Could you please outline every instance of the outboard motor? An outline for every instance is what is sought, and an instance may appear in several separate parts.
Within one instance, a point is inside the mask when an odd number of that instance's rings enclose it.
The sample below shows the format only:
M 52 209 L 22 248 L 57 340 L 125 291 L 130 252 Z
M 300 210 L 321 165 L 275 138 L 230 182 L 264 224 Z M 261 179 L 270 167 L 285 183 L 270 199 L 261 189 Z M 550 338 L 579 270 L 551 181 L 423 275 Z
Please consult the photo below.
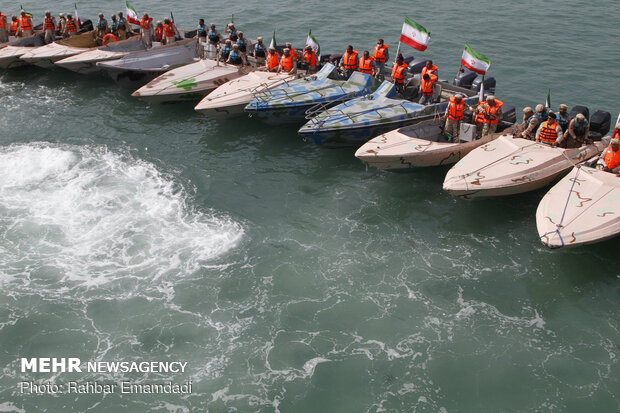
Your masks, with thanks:
M 496 82 L 495 78 L 493 76 L 489 76 L 484 78 L 484 89 L 485 93 L 489 93 L 493 94 L 495 92 Z M 475 80 L 473 82 L 471 86 L 471 89 L 475 91 L 480 91 L 480 89 L 482 82 L 482 76 L 477 76 Z
M 78 33 L 85 33 L 94 29 L 92 21 L 89 19 L 82 21 L 82 22 L 80 30 L 79 29 Z
M 569 117 L 571 118 L 575 118 L 577 114 L 583 114 L 588 122 L 589 120 L 589 109 L 585 106 L 577 105 L 573 107 L 569 113 Z
M 608 112 L 599 110 L 594 112 L 590 120 L 590 127 L 589 138 L 593 140 L 598 141 L 609 132 L 611 123 L 611 114 Z
M 472 88 L 472 84 L 478 75 L 475 72 L 471 71 L 465 71 L 463 72 L 459 72 L 455 78 L 453 82 L 454 85 L 469 89 Z
M 505 104 L 501 107 L 502 113 L 502 121 L 513 124 L 516 123 L 516 110 L 515 106 L 509 104 Z
M 404 58 L 405 63 L 409 64 L 408 70 L 407 68 L 408 73 L 415 74 L 419 74 L 422 70 L 424 66 L 425 66 L 428 59 L 424 58 L 420 58 L 414 59 L 413 56 L 408 56 Z

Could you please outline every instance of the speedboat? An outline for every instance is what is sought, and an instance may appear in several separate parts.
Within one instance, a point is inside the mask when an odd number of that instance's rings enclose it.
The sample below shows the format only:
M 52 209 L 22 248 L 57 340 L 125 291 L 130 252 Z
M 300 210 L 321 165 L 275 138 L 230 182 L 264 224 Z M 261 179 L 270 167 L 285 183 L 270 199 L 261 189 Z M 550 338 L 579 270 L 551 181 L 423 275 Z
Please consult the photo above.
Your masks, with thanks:
M 256 93 L 253 100 L 244 108 L 251 116 L 256 116 L 267 123 L 273 124 L 294 123 L 302 121 L 306 115 L 306 111 L 317 104 L 326 105 L 331 105 L 371 93 L 375 90 L 377 82 L 372 76 L 359 72 L 355 72 L 347 79 L 341 79 L 335 66 L 327 63 L 317 74 L 286 83 L 278 87 Z
M 552 249 L 595 243 L 617 236 L 620 232 L 620 176 L 582 164 L 574 167 L 572 171 L 549 190 L 539 204 L 536 214 L 537 229 L 542 243 Z
M 12 42 L 6 43 L 6 47 L 0 48 L 0 69 L 8 69 L 21 67 L 29 64 L 19 58 L 35 48 L 41 47 L 45 45 L 44 39 L 42 34 L 38 34 L 34 36 L 25 38 L 21 38 Z
M 86 74 L 96 72 L 102 70 L 97 66 L 97 62 L 118 59 L 131 53 L 139 51 L 146 50 L 146 47 L 139 36 L 134 36 L 126 40 L 114 42 L 104 46 L 85 51 L 76 55 L 59 60 L 55 64 L 66 69 L 80 73 Z
M 94 31 L 83 33 L 36 48 L 19 57 L 26 62 L 32 64 L 45 68 L 50 68 L 54 67 L 54 63 L 65 58 L 81 53 L 90 48 L 97 47 Z
M 219 86 L 204 98 L 200 102 L 195 108 L 196 111 L 206 116 L 219 119 L 236 117 L 245 115 L 244 108 L 254 97 L 254 94 L 267 89 L 273 88 L 296 79 L 297 75 L 290 75 L 282 73 L 275 73 L 263 71 L 255 71 L 246 75 L 230 81 Z
M 252 68 L 221 63 L 211 59 L 202 59 L 197 61 L 169 71 L 154 79 L 134 92 L 132 96 L 149 103 L 164 103 L 188 101 L 199 101 L 219 86 L 229 81 L 245 75 Z
M 521 138 L 517 138 L 507 134 L 472 151 L 457 163 L 448 171 L 442 187 L 452 195 L 468 199 L 482 197 L 502 196 L 521 193 L 538 189 L 544 187 L 579 163 L 598 155 L 609 143 L 610 138 L 606 137 L 601 140 L 579 148 L 567 149 L 552 146 Z
M 178 67 L 183 66 L 198 60 L 198 53 L 196 39 L 183 39 L 172 44 L 156 47 L 143 51 L 135 52 L 118 59 L 100 62 L 96 63 L 98 67 L 107 72 L 114 81 L 123 88 L 135 90 L 143 86 L 163 73 Z
M 444 133 L 442 128 L 444 123 L 443 118 L 424 121 L 388 132 L 372 139 L 363 145 L 356 151 L 355 156 L 368 165 L 385 170 L 400 171 L 412 168 L 435 166 L 454 164 L 474 149 L 490 142 L 499 137 L 501 133 L 492 134 L 485 136 L 480 139 L 475 139 L 475 126 L 467 123 L 461 123 L 459 141 L 451 141 Z
M 385 80 L 374 93 L 353 99 L 327 109 L 320 107 L 314 108 L 308 112 L 308 122 L 300 128 L 298 132 L 303 138 L 327 147 L 354 147 L 359 146 L 375 136 L 408 125 L 442 116 L 448 106 L 449 98 L 460 92 L 463 96 L 466 104 L 473 105 L 478 104 L 478 95 L 475 91 L 457 86 L 444 82 L 436 82 L 432 99 L 439 102 L 425 105 L 414 102 L 419 86 L 419 78 L 412 78 L 408 83 L 405 96 L 399 95 L 394 84 Z M 408 92 L 414 95 L 407 96 Z

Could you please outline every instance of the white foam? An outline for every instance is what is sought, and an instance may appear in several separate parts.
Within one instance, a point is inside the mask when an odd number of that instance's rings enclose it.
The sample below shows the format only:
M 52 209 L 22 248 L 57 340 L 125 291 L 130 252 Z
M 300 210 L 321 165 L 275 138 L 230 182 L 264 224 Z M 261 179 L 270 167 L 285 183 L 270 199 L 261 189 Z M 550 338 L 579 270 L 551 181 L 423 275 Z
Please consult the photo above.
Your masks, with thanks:
M 307 377 L 311 377 L 313 374 L 316 367 L 319 363 L 322 363 L 331 361 L 331 360 L 324 358 L 320 357 L 316 357 L 305 362 L 303 368 L 305 372 Z

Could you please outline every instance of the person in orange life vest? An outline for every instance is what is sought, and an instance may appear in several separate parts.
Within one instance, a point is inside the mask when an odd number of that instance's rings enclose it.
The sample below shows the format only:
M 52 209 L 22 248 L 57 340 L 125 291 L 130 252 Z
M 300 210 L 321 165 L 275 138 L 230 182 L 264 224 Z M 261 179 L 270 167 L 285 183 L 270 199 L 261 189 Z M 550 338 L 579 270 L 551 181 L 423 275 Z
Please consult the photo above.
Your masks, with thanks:
M 348 78 L 355 71 L 358 69 L 358 52 L 354 50 L 352 45 L 348 45 L 346 50 L 341 59 L 341 67 L 344 67 L 345 74 Z
M 285 47 L 289 49 L 290 53 L 297 59 L 299 59 L 300 55 L 299 57 L 297 51 L 294 47 L 293 49 L 292 43 L 288 42 L 286 42 L 285 45 Z
M 148 13 L 145 13 L 140 21 L 140 35 L 143 42 L 146 46 L 148 48 L 152 47 L 152 37 L 154 30 L 152 22 L 153 19 L 149 17 Z
M 49 10 L 45 12 L 44 23 L 44 40 L 46 44 L 51 43 L 55 41 L 56 33 L 56 26 L 55 17 L 51 16 L 51 12 Z
M 432 74 L 427 73 L 422 76 L 420 81 L 420 85 L 419 92 L 421 95 L 419 102 L 420 104 L 425 105 L 432 103 L 433 91 L 434 86 L 437 80 L 437 76 Z
M 371 75 L 375 72 L 375 63 L 374 58 L 370 55 L 369 51 L 364 51 L 363 55 L 359 60 L 359 71 L 363 73 L 365 73 Z
M 603 153 L 601 157 L 602 161 L 603 170 L 607 172 L 611 172 L 616 174 L 620 173 L 620 140 L 616 138 L 610 140 L 610 144 Z
M 280 63 L 277 72 L 279 73 L 283 71 L 289 74 L 293 74 L 297 73 L 297 61 L 294 55 L 291 54 L 289 48 L 285 48 L 282 53 L 284 53 L 280 59 Z
M 65 28 L 64 35 L 67 36 L 72 36 L 77 34 L 78 30 L 77 23 L 75 19 L 73 18 L 72 13 L 68 13 L 67 15 L 67 19 L 65 23 Z
M 269 46 L 267 57 L 266 56 L 265 64 L 267 71 L 272 72 L 277 72 L 279 68 L 279 60 L 280 56 L 277 52 L 275 48 L 276 47 L 271 46 L 270 48 Z
M 0 11 L 0 43 L 3 43 L 8 42 L 9 32 L 9 24 L 7 21 L 7 16 L 3 14 Z
M 25 11 L 21 11 L 21 16 L 19 20 L 19 31 L 21 32 L 21 36 L 25 38 L 26 37 L 32 37 L 34 34 L 33 30 L 32 19 L 27 15 Z
M 393 66 L 392 73 L 392 81 L 394 84 L 397 92 L 403 94 L 404 92 L 404 82 L 407 72 L 408 65 L 404 61 L 403 55 L 399 53 Z
M 458 142 L 460 123 L 464 116 L 464 110 L 474 110 L 464 102 L 462 94 L 458 93 L 449 99 L 449 103 L 444 116 L 445 122 L 444 131 L 452 136 L 453 142 Z
M 590 125 L 583 114 L 579 113 L 575 118 L 570 120 L 568 126 L 566 133 L 564 135 L 563 140 L 559 141 L 558 144 L 567 143 L 562 147 L 571 148 L 579 148 L 585 143 L 590 143 L 589 134 Z
M 617 123 L 615 126 L 612 136 L 612 139 L 617 138 L 615 139 L 620 139 L 620 123 Z
M 10 26 L 10 36 L 16 36 L 18 35 L 19 21 L 17 18 L 18 17 L 14 15 L 13 14 L 12 19 Z
M 384 45 L 384 40 L 380 38 L 378 42 L 373 51 L 373 56 L 375 61 L 376 73 L 376 77 L 380 80 L 384 80 L 385 76 L 385 64 L 389 59 L 389 55 L 388 46 Z
M 177 33 L 177 30 L 172 20 L 168 18 L 165 18 L 163 23 L 164 29 L 165 43 L 166 45 L 175 43 L 176 41 L 175 37 Z
M 317 64 L 317 58 L 316 54 L 310 45 L 309 45 L 305 47 L 305 49 L 303 58 L 304 60 L 304 66 L 305 66 L 307 70 L 307 74 L 312 74 L 316 72 Z
M 162 21 L 157 20 L 159 21 L 156 22 L 155 31 L 154 29 L 155 35 L 155 41 L 159 42 L 163 42 L 164 36 L 164 27 Z
M 431 60 L 427 60 L 426 63 L 421 72 L 421 77 L 423 77 L 425 73 L 432 74 L 438 76 L 438 67 L 434 65 L 433 64 Z
M 484 123 L 482 131 L 482 137 L 493 133 L 496 131 L 499 120 L 501 120 L 503 114 L 501 108 L 503 106 L 503 102 L 496 98 L 492 95 L 487 95 L 486 102 L 483 106 L 484 112 Z
M 556 120 L 556 115 L 553 111 L 549 111 L 547 120 L 543 122 L 537 132 L 536 137 L 536 141 L 551 145 L 551 146 L 555 147 L 559 144 L 557 143 L 562 140 L 563 136 L 562 128 Z
M 58 21 L 56 34 L 62 36 L 65 32 L 66 22 L 66 18 L 64 17 L 64 13 L 59 13 L 59 19 Z

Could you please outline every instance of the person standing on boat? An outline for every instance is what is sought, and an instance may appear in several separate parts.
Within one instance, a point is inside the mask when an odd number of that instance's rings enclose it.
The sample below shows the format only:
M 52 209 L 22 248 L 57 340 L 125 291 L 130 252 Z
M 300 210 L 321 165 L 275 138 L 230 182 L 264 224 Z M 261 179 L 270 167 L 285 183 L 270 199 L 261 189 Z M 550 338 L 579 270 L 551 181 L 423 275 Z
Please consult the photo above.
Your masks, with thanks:
M 127 34 L 129 33 L 133 33 L 131 26 L 128 23 L 126 19 L 123 14 L 124 13 L 120 11 L 116 14 L 118 14 L 118 21 L 117 36 L 119 40 L 124 40 L 127 38 Z
M 487 95 L 486 102 L 483 107 L 484 109 L 484 123 L 482 131 L 482 137 L 496 132 L 498 123 L 501 119 L 503 114 L 501 108 L 503 106 L 503 102 L 496 98 L 492 95 Z
M 370 54 L 369 51 L 364 51 L 362 56 L 359 60 L 359 71 L 363 73 L 365 73 L 371 75 L 375 72 L 376 67 L 374 59 Z
M 78 30 L 77 26 L 77 22 L 75 20 L 72 15 L 72 13 L 68 13 L 67 15 L 67 19 L 65 23 L 65 27 L 64 34 L 66 36 L 72 36 L 76 35 Z
M 244 36 L 243 32 L 239 31 L 238 34 L 238 38 L 236 44 L 238 47 L 241 58 L 244 65 L 248 65 L 247 58 L 247 54 L 248 44 Z
M 148 13 L 145 13 L 140 21 L 140 35 L 143 42 L 146 46 L 148 48 L 152 47 L 152 38 L 154 30 L 152 22 L 153 19 L 149 17 Z
M 109 31 L 108 23 L 106 19 L 104 18 L 104 14 L 99 12 L 98 16 L 99 18 L 96 27 L 96 39 L 100 42 L 101 42 L 106 33 Z
M 155 41 L 160 42 L 158 43 L 163 43 L 164 37 L 164 29 L 163 22 L 159 20 L 156 22 L 155 31 Z
M 199 39 L 200 40 L 205 41 L 207 36 L 207 28 L 204 19 L 199 19 L 199 23 L 197 27 L 197 35 Z
M 18 17 L 14 15 L 13 14 L 12 19 L 10 26 L 10 36 L 16 36 L 18 35 L 19 23 Z
M 22 37 L 26 38 L 27 37 L 31 37 L 34 35 L 33 30 L 33 26 L 31 17 L 27 15 L 25 11 L 21 11 L 21 17 L 19 20 L 19 30 L 21 33 Z
M 66 17 L 65 19 L 64 13 L 59 13 L 59 19 L 58 21 L 56 34 L 62 36 L 65 31 L 66 21 Z
M 109 17 L 111 18 L 110 27 L 109 25 L 110 33 L 113 34 L 118 40 L 118 22 L 117 18 L 115 14 L 113 14 Z
M 304 66 L 306 67 L 307 73 L 308 75 L 316 73 L 317 69 L 317 58 L 316 53 L 310 45 L 309 45 L 305 47 L 303 59 Z
M 166 45 L 172 44 L 176 42 L 176 38 L 175 38 L 178 32 L 176 26 L 175 26 L 173 21 L 169 18 L 165 18 L 163 24 L 164 28 L 165 42 Z
M 346 50 L 342 57 L 341 62 L 341 66 L 344 70 L 345 75 L 347 78 L 350 77 L 353 72 L 358 70 L 359 65 L 358 64 L 358 52 L 354 50 L 352 45 L 348 45 Z
M 216 29 L 216 25 L 213 23 L 210 24 L 210 29 L 207 36 L 209 43 L 213 45 L 217 45 L 220 43 L 221 39 L 221 35 Z
M 55 19 L 51 14 L 51 13 L 48 9 L 45 13 L 44 22 L 44 40 L 46 44 L 54 42 L 56 37 L 56 23 Z
M 451 97 L 450 98 L 449 103 L 444 116 L 445 122 L 444 131 L 452 136 L 452 142 L 459 142 L 460 123 L 464 117 L 464 110 L 468 109 L 472 111 L 472 108 L 464 102 L 462 94 L 458 93 Z
M 272 72 L 277 72 L 279 68 L 279 61 L 280 55 L 278 54 L 274 46 L 270 46 L 268 52 L 265 63 L 267 71 Z
M 404 61 L 402 54 L 398 54 L 398 55 L 392 69 L 392 82 L 394 83 L 396 91 L 402 95 L 404 92 L 404 81 L 407 73 L 408 65 Z
M 583 144 L 588 142 L 588 139 L 590 126 L 584 115 L 580 113 L 576 115 L 575 119 L 571 119 L 566 132 L 561 140 L 558 140 L 558 144 L 559 146 L 564 140 L 566 144 L 565 147 L 568 148 L 580 148 Z
M 421 77 L 423 77 L 425 73 L 432 74 L 438 76 L 438 68 L 435 64 L 434 66 L 432 60 L 427 60 L 425 65 L 422 69 L 421 73 Z
M 259 36 L 257 39 L 257 43 L 254 46 L 254 52 L 253 54 L 255 58 L 266 58 L 265 49 L 265 47 L 263 43 L 263 37 Z
M 536 134 L 536 141 L 540 142 L 556 147 L 561 140 L 562 142 L 563 136 L 562 128 L 556 120 L 556 114 L 550 110 L 548 114 L 548 119 L 542 123 Z
M 233 23 L 229 23 L 225 31 L 228 35 L 229 41 L 230 39 L 233 43 L 237 41 L 238 37 L 237 29 L 235 27 Z
M 620 173 L 620 139 L 614 138 L 610 140 L 610 145 L 607 147 L 602 156 L 603 164 L 603 171 L 609 172 L 617 174 Z
M 8 42 L 9 39 L 7 16 L 3 14 L 0 11 L 0 43 L 3 43 Z
M 283 50 L 283 54 L 280 60 L 280 64 L 278 68 L 277 73 L 284 72 L 288 74 L 293 74 L 297 73 L 297 60 L 295 56 L 290 53 L 290 48 L 286 48 Z
M 433 93 L 434 86 L 437 80 L 437 76 L 433 74 L 425 73 L 420 80 L 420 84 L 419 91 L 421 95 L 419 102 L 422 105 L 426 105 L 432 103 Z
M 380 38 L 377 44 L 374 49 L 373 53 L 374 61 L 375 59 L 376 71 L 375 75 L 379 80 L 383 81 L 385 77 L 385 64 L 389 59 L 389 55 L 388 46 L 384 44 L 384 40 Z
M 559 110 L 557 114 L 557 121 L 560 125 L 561 126 L 564 133 L 566 133 L 567 129 L 569 125 L 570 119 L 567 111 L 568 107 L 566 104 L 560 104 L 559 106 Z

